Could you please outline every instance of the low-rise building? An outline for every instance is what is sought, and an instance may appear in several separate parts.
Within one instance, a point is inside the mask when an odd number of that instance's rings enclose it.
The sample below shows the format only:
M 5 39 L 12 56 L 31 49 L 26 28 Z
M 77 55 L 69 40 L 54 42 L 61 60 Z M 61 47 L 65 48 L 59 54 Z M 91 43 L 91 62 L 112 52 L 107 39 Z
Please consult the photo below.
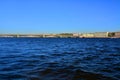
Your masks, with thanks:
M 79 37 L 79 33 L 73 33 L 73 37 Z
M 94 37 L 98 38 L 97 37 L 101 38 L 105 38 L 108 37 L 108 32 L 95 32 L 94 35 Z
M 94 37 L 94 34 L 92 33 L 85 33 L 80 35 L 83 37 L 92 38 Z
M 120 38 L 120 32 L 115 32 L 115 36 L 116 38 Z

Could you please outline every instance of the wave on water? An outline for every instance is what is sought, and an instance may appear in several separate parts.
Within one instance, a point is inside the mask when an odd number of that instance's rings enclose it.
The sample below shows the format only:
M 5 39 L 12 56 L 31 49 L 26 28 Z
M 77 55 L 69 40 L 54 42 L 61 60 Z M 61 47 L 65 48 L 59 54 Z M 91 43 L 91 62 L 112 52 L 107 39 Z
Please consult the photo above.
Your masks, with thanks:
M 0 38 L 0 80 L 119 80 L 120 78 L 120 39 L 92 39 L 66 38 Z

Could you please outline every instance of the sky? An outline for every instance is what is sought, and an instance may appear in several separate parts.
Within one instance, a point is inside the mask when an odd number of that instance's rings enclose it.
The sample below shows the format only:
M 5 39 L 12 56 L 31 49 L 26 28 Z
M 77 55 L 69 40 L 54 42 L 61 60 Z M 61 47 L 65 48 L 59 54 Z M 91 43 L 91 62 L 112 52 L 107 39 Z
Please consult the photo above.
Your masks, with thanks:
M 120 31 L 120 0 L 0 0 L 0 34 L 13 33 L 29 34 L 35 33 L 33 34 L 44 33 L 71 33 L 98 32 L 105 32 Z

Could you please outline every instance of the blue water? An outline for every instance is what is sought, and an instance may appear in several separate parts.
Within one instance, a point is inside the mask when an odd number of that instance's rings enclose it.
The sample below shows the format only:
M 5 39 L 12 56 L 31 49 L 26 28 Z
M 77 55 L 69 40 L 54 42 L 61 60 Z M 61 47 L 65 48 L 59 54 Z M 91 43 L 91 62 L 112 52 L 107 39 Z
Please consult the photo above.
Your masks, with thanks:
M 67 38 L 0 38 L 0 80 L 120 80 L 120 39 L 104 39 L 106 38 L 101 39 L 97 38 L 98 39 L 93 39 Z

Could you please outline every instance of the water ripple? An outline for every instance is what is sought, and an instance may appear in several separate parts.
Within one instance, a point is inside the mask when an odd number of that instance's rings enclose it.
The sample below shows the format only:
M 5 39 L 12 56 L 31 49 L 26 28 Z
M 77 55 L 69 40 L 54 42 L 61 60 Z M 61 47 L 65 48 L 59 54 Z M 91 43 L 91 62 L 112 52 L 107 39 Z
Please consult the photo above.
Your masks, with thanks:
M 0 80 L 119 80 L 120 72 L 120 39 L 87 39 L 67 38 L 0 38 Z

